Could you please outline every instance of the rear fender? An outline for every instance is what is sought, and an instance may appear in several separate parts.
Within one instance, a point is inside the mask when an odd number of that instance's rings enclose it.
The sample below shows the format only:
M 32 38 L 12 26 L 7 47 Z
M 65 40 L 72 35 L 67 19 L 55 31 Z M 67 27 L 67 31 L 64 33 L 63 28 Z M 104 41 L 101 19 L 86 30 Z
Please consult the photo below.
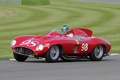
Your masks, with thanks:
M 76 28 L 72 29 L 69 31 L 75 35 L 83 36 L 87 37 L 91 37 L 93 32 L 91 30 L 83 28 Z

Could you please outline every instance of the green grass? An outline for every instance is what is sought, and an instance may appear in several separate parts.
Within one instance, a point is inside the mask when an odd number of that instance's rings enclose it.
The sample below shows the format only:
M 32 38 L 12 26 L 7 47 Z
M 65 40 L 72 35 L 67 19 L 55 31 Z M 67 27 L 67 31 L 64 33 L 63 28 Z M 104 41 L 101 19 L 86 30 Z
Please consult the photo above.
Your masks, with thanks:
M 50 3 L 49 0 L 22 0 L 22 4 L 27 5 L 48 5 Z
M 112 44 L 112 48 L 110 52 L 111 53 L 120 53 L 120 5 L 118 4 L 108 4 L 102 3 L 82 2 L 74 2 L 71 0 L 50 0 L 50 5 L 37 5 L 31 6 L 21 5 L 21 6 L 5 4 L 0 4 L 0 59 L 5 59 L 12 58 L 12 51 L 10 45 L 12 39 L 14 39 L 14 37 L 21 35 L 35 35 L 46 34 L 46 33 L 54 28 L 62 28 L 60 27 L 64 24 L 68 24 L 71 25 L 71 28 L 76 27 L 81 27 L 88 28 L 94 31 L 93 36 L 101 37 L 106 39 L 107 40 Z

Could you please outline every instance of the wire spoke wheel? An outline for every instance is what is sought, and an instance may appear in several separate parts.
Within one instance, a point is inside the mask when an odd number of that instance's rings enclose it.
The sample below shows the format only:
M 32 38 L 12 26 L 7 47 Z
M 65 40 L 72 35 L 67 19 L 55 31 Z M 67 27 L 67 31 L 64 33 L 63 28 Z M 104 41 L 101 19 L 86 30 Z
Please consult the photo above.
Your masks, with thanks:
M 53 46 L 50 51 L 50 55 L 53 60 L 57 59 L 59 55 L 59 48 L 57 46 Z
M 98 46 L 96 46 L 93 50 L 93 51 L 90 56 L 90 59 L 94 61 L 98 61 L 102 59 L 104 54 L 104 47 L 100 45 Z
M 49 62 L 54 62 L 58 61 L 60 55 L 60 51 L 59 47 L 55 45 L 54 47 L 53 45 L 47 53 L 45 57 L 46 61 Z

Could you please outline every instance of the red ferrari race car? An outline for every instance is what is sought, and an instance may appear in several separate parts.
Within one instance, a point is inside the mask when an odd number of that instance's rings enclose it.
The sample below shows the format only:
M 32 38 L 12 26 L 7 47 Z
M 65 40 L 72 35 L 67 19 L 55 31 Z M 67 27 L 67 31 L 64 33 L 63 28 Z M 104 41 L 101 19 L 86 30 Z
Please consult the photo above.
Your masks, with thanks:
M 11 45 L 13 52 L 14 58 L 18 61 L 22 62 L 26 60 L 31 55 L 38 59 L 40 58 L 38 57 L 43 57 L 48 62 L 57 62 L 59 59 L 60 58 L 63 60 L 68 60 L 80 58 L 85 57 L 83 58 L 88 58 L 93 61 L 100 61 L 103 57 L 108 55 L 108 51 L 109 52 L 111 48 L 111 44 L 106 40 L 101 38 L 95 37 L 92 36 L 92 31 L 88 29 L 82 28 L 73 28 L 67 33 L 62 33 L 61 30 L 57 29 L 53 29 L 53 30 L 47 33 L 47 35 L 37 35 L 39 36 L 31 35 L 25 35 L 16 37 L 11 43 Z M 72 33 L 72 36 L 68 36 L 69 33 L 71 33 Z

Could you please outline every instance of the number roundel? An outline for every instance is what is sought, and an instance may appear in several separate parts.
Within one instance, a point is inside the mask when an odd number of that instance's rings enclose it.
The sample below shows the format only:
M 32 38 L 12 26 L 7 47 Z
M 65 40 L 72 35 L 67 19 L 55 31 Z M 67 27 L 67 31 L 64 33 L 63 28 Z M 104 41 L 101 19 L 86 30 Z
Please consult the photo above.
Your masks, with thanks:
M 88 44 L 87 43 L 83 43 L 81 46 L 81 51 L 87 51 L 88 49 Z
M 32 47 L 37 45 L 38 44 L 40 43 L 38 41 L 30 40 L 25 40 L 27 41 L 23 41 L 20 45 L 26 45 Z

